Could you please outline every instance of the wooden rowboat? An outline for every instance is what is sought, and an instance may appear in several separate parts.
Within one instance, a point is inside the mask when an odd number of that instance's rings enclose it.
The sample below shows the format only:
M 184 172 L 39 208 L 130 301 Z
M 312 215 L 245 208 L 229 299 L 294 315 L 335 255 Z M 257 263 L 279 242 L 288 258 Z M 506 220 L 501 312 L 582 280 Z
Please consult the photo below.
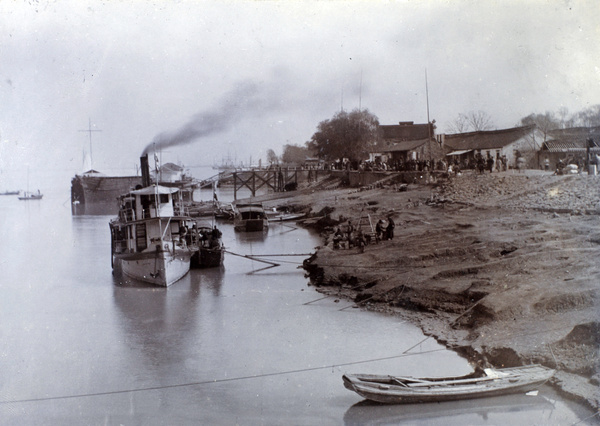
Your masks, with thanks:
M 307 215 L 304 213 L 290 213 L 278 212 L 272 213 L 274 212 L 267 212 L 267 217 L 269 222 L 277 222 L 292 221 L 297 220 L 302 218 Z
M 344 386 L 367 399 L 381 403 L 395 404 L 435 402 L 479 398 L 531 391 L 542 385 L 553 376 L 555 370 L 537 364 L 527 366 L 498 369 L 487 369 L 464 376 L 458 377 L 432 378 L 418 378 L 386 375 L 348 374 L 343 376 Z

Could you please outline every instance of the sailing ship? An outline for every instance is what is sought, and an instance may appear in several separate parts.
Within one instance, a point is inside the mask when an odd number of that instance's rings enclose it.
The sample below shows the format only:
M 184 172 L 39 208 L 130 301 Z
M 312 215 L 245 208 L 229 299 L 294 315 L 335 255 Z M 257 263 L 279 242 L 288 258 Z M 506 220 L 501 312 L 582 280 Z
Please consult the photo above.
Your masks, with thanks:
M 222 158 L 221 163 L 219 164 L 214 163 L 212 167 L 214 170 L 218 170 L 221 172 L 229 171 L 233 171 L 240 167 L 235 164 L 236 160 L 231 158 L 232 157 L 228 154 L 226 158 Z
M 116 214 L 118 211 L 118 205 L 114 202 L 119 196 L 137 186 L 142 184 L 142 180 L 141 176 L 108 176 L 93 169 L 91 169 L 83 173 L 75 175 L 71 181 L 71 203 L 73 215 L 103 215 Z
M 71 199 L 73 215 L 99 215 L 116 214 L 119 206 L 114 202 L 119 196 L 137 186 L 142 184 L 142 176 L 108 176 L 93 169 L 80 174 L 74 176 L 71 181 Z M 179 188 L 181 200 L 190 207 L 196 205 L 193 201 L 193 191 L 198 185 L 198 181 L 191 176 L 183 172 L 183 167 L 168 162 L 157 170 L 151 177 L 151 181 L 161 186 Z
M 193 220 L 185 214 L 185 208 L 179 204 L 178 188 L 151 184 L 150 180 L 147 154 L 141 158 L 142 170 L 142 187 L 128 192 L 120 197 L 118 217 L 110 221 L 112 260 L 113 268 L 120 268 L 124 274 L 134 279 L 166 287 L 184 277 L 190 271 L 190 259 L 198 249 L 190 241 L 188 230 L 194 226 Z
M 76 174 L 71 180 L 71 207 L 73 215 L 113 215 L 118 213 L 118 206 L 114 201 L 121 195 L 142 184 L 142 177 L 137 175 L 109 176 L 96 170 L 92 166 L 93 162 L 92 155 L 92 132 L 100 132 L 92 128 L 90 120 L 88 129 L 79 131 L 89 133 L 90 141 L 89 153 L 84 153 L 83 160 L 83 170 L 88 170 L 80 174 Z M 188 188 L 190 195 L 196 184 L 193 178 L 185 174 L 182 167 L 168 162 L 156 172 L 153 182 L 169 187 Z M 160 178 L 164 176 L 164 181 Z
M 88 152 L 83 151 L 83 170 L 88 170 L 80 174 L 76 174 L 71 180 L 71 207 L 73 215 L 113 215 L 118 213 L 118 206 L 116 202 L 117 198 L 126 192 L 142 184 L 142 179 L 139 175 L 119 176 L 108 176 L 98 171 L 93 168 L 92 147 L 92 134 L 102 130 L 92 128 L 91 119 L 88 120 L 88 129 L 78 131 L 84 132 L 89 134 L 89 148 Z

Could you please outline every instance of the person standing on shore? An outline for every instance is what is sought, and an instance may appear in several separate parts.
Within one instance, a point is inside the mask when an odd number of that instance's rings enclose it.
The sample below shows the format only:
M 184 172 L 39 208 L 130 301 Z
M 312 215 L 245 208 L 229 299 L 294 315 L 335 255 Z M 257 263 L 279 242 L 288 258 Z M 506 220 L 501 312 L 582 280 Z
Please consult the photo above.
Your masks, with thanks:
M 357 243 L 358 247 L 360 253 L 364 253 L 366 244 L 366 240 L 363 231 L 359 228 L 357 232 L 356 245 Z
M 384 223 L 381 219 L 377 222 L 375 230 L 376 232 L 376 240 L 377 244 L 382 238 L 384 233 Z
M 348 220 L 347 225 L 347 239 L 349 247 L 349 248 L 353 247 L 354 244 L 353 237 L 354 228 L 351 222 L 351 220 Z
M 386 239 L 391 240 L 393 240 L 395 224 L 391 215 L 389 215 L 387 219 L 388 220 L 388 224 L 386 228 Z

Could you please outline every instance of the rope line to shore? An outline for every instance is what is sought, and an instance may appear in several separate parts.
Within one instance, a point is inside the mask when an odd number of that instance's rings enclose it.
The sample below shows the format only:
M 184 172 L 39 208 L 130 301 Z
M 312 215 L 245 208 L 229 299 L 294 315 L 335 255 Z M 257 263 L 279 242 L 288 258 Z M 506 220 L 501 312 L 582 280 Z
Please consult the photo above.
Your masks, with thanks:
M 577 422 L 572 424 L 571 426 L 574 426 L 582 423 L 587 421 L 588 420 L 592 419 L 593 417 L 598 416 L 600 415 L 600 411 L 596 411 L 595 413 L 590 416 L 587 417 Z
M 292 374 L 337 368 L 341 367 L 368 363 L 395 359 L 409 356 L 427 354 L 446 350 L 445 348 L 441 348 L 416 353 L 402 354 L 385 357 L 363 360 L 317 367 L 311 367 L 299 369 L 245 376 L 185 383 L 171 385 L 155 386 L 140 388 L 79 394 L 12 400 L 1 400 L 0 404 L 7 404 L 50 401 L 72 399 L 88 397 L 105 396 L 128 393 L 150 391 L 178 388 L 230 382 Z

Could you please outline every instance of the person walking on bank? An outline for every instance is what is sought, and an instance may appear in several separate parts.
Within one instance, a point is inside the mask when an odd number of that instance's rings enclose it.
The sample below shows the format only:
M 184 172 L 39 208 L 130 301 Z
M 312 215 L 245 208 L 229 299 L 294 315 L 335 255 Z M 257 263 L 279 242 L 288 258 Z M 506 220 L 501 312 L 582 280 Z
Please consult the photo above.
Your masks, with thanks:
M 386 239 L 391 240 L 393 240 L 395 224 L 391 215 L 389 215 L 387 219 L 388 220 L 388 224 L 386 228 Z

